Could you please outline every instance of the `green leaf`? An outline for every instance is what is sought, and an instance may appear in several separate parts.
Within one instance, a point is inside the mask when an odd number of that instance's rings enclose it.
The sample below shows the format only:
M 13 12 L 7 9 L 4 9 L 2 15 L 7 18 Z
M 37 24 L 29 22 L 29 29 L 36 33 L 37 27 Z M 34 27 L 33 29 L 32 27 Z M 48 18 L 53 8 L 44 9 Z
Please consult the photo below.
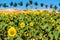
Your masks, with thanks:
M 59 34 L 57 31 L 53 31 L 53 34 L 56 40 L 58 38 Z
M 19 37 L 18 36 L 16 40 L 23 40 L 23 39 Z
M 52 26 L 48 24 L 48 28 L 47 26 L 46 31 L 48 31 L 49 32 L 52 28 Z
M 46 25 L 42 25 L 42 29 L 46 29 L 47 26 L 48 28 L 48 24 L 44 24 Z
M 0 40 L 2 40 L 1 37 Z
M 42 37 L 42 40 L 46 40 L 46 38 L 44 37 Z
M 50 40 L 53 40 L 53 35 L 51 31 L 48 33 L 48 35 L 50 38 Z
M 60 19 L 57 19 L 57 23 L 59 23 L 60 25 Z

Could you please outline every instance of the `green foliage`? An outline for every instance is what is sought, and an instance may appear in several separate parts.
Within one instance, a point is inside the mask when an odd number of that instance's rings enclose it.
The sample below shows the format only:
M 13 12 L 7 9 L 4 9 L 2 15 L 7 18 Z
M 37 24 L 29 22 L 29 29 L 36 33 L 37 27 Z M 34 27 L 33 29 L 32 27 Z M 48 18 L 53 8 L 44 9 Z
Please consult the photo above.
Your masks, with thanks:
M 18 14 L 18 16 L 13 14 L 14 15 L 9 15 L 3 16 L 1 12 L 0 14 L 0 40 L 60 40 L 60 25 L 59 27 L 60 23 L 60 16 L 58 16 L 58 13 L 57 15 L 55 11 L 54 11 L 50 13 L 45 11 L 44 12 L 38 15 L 32 15 L 35 13 L 31 13 L 27 15 L 23 14 Z M 17 32 L 16 36 L 12 37 L 8 36 L 8 32 L 7 32 L 10 27 L 15 27 L 17 31 Z M 19 24 L 22 22 L 25 22 L 25 27 L 24 28 L 20 28 Z M 31 21 L 35 23 L 33 24 L 35 25 L 31 26 L 29 24 Z M 24 35 L 25 32 L 26 32 L 28 33 Z M 48 14 L 50 15 L 47 15 Z M 53 22 L 53 20 L 54 20 L 54 21 Z M 28 35 L 28 36 L 27 37 L 27 35 Z

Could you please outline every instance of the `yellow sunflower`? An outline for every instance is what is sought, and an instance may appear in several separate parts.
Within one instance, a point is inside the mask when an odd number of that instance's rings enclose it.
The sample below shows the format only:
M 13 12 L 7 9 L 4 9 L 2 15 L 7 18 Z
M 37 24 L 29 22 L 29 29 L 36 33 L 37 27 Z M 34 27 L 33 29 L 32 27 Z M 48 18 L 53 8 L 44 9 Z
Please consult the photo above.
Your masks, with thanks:
M 9 15 L 8 14 L 8 12 L 5 12 L 5 16 Z
M 14 37 L 16 34 L 17 33 L 15 28 L 13 27 L 12 27 L 8 29 L 8 35 L 12 37 Z
M 29 36 L 28 32 L 24 32 L 23 36 L 24 35 L 25 36 Z
M 50 23 L 54 25 L 56 22 L 52 17 L 49 21 Z
M 34 22 L 30 22 L 29 25 L 32 26 L 34 25 Z
M 36 10 L 32 13 L 34 13 L 34 15 L 39 15 L 40 13 L 40 11 Z
M 25 27 L 25 23 L 23 21 L 20 25 L 21 28 L 24 28 Z
M 23 12 L 25 15 L 29 14 L 30 12 L 27 10 Z
M 44 14 L 42 17 L 43 21 L 45 18 Z

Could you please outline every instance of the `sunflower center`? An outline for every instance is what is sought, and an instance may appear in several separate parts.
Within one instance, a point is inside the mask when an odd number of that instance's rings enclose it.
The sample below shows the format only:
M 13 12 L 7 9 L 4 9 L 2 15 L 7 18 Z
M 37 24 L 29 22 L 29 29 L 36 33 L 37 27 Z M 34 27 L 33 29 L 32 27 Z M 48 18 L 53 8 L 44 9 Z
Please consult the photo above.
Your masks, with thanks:
M 24 27 L 23 23 L 21 26 Z
M 13 29 L 10 33 L 12 36 L 14 33 Z

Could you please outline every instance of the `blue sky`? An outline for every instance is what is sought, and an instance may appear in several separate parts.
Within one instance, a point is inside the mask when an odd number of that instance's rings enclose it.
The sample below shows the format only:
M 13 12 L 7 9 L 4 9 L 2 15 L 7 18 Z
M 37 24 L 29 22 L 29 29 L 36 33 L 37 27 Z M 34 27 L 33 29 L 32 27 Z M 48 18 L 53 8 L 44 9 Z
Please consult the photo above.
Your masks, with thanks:
M 37 1 L 38 3 L 37 9 L 46 9 L 45 6 L 43 7 L 40 6 L 40 3 L 42 3 L 46 5 L 47 3 L 48 7 L 48 10 L 49 8 L 50 10 L 49 5 L 52 4 L 54 5 L 52 6 L 57 5 L 58 9 L 56 10 L 59 10 L 60 8 L 60 6 L 58 6 L 58 2 L 59 4 L 60 2 L 59 0 L 32 0 L 33 1 L 32 8 L 33 9 L 35 9 L 36 5 L 35 7 L 34 2 L 36 2 Z M 18 3 L 21 1 L 23 2 L 23 6 L 22 7 L 18 5 L 16 8 L 23 10 L 26 9 L 25 4 L 27 2 L 29 2 L 29 0 L 0 0 L 0 3 L 7 3 L 8 6 L 11 1 Z M 15 8 L 10 6 L 9 6 L 8 8 Z M 31 9 L 29 5 L 28 9 Z M 0 8 L 4 8 L 2 7 L 0 7 Z

